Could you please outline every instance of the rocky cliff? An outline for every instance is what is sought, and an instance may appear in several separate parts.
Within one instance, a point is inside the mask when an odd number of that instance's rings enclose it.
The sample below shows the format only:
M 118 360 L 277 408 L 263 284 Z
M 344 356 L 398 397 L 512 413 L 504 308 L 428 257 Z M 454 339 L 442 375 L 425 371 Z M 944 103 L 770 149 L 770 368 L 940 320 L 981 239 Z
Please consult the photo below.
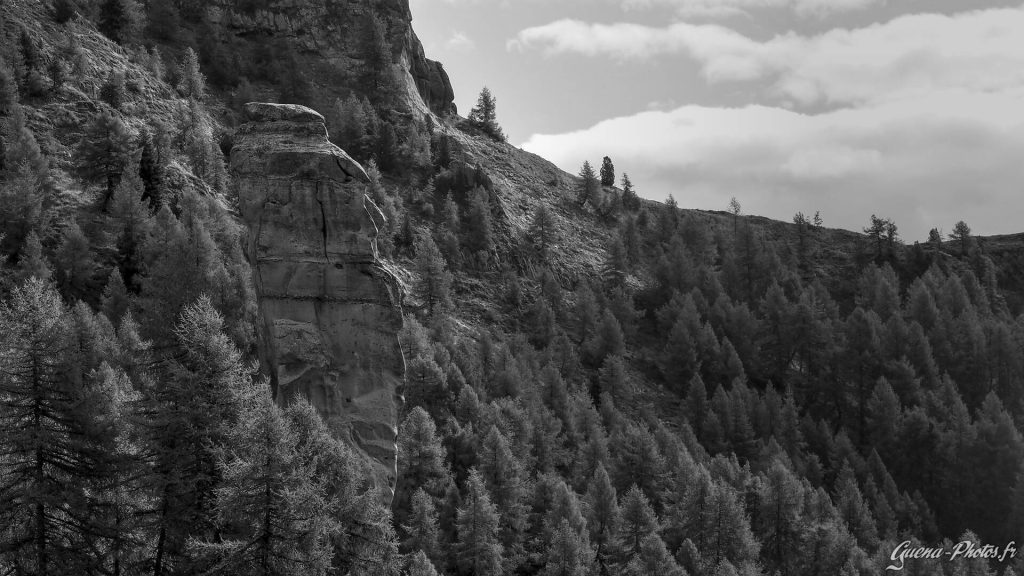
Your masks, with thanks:
M 411 26 L 412 17 L 408 0 L 250 0 L 243 2 L 232 0 L 213 0 L 208 7 L 208 18 L 223 37 L 222 42 L 228 45 L 243 43 L 294 51 L 315 86 L 318 100 L 329 104 L 335 97 L 347 95 L 367 74 L 370 24 L 374 18 L 380 22 L 391 62 L 385 65 L 396 83 L 394 95 L 405 110 L 421 112 L 429 110 L 440 116 L 455 112 L 453 91 L 448 75 L 440 63 L 426 58 L 422 45 Z
M 391 495 L 396 477 L 396 435 L 404 362 L 398 339 L 402 321 L 395 278 L 378 264 L 375 242 L 378 227 L 384 218 L 363 192 L 368 178 L 360 165 L 328 141 L 323 116 L 302 106 L 252 103 L 245 107 L 248 122 L 239 128 L 231 155 L 233 184 L 249 234 L 246 248 L 255 278 L 260 313 L 259 340 L 261 361 L 281 404 L 300 394 L 311 400 L 334 431 L 369 460 L 376 485 Z

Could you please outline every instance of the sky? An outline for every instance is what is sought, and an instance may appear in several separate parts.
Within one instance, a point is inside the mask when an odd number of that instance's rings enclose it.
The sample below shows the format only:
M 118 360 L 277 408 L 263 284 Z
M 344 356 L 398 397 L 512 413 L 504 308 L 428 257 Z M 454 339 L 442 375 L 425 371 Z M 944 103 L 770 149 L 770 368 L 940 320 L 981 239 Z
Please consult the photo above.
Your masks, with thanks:
M 904 241 L 924 240 L 933 226 L 947 234 L 960 219 L 982 236 L 1024 231 L 1024 3 L 992 0 L 490 0 L 410 0 L 414 27 L 430 58 L 442 61 L 452 80 L 460 115 L 467 115 L 484 85 L 497 99 L 497 116 L 511 143 L 545 157 L 570 173 L 577 173 L 585 159 L 597 166 L 604 155 L 612 158 L 618 174 L 627 173 L 641 196 L 663 202 L 671 193 L 681 207 L 724 210 L 734 196 L 745 212 L 788 221 L 797 213 L 820 213 L 826 226 L 861 230 L 873 214 L 894 220 Z

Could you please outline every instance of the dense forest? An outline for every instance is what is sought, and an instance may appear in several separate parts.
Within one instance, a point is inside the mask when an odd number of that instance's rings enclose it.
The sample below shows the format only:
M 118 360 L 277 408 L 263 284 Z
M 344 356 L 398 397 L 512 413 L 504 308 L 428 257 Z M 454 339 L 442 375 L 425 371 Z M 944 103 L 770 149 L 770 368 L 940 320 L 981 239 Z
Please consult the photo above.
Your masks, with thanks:
M 516 154 L 503 140 L 494 97 L 486 88 L 468 120 L 404 111 L 393 96 L 395 79 L 371 65 L 345 96 L 325 103 L 286 50 L 244 54 L 212 42 L 202 1 L 63 0 L 23 5 L 5 1 L 0 47 L 0 575 L 277 574 L 796 576 L 880 574 L 900 542 L 949 548 L 961 540 L 1001 546 L 1024 537 L 1024 319 L 1010 293 L 1021 290 L 963 222 L 923 243 L 902 243 L 895 222 L 873 216 L 861 234 L 839 233 L 800 213 L 787 224 L 746 217 L 735 199 L 728 213 L 707 213 L 644 200 L 609 158 L 562 179 L 522 225 L 511 221 L 506 207 L 517 193 L 478 161 L 482 150 Z M 392 504 L 368 486 L 364 465 L 329 429 L 309 402 L 276 402 L 256 362 L 256 298 L 226 164 L 241 104 L 254 99 L 309 104 L 324 112 L 333 141 L 368 168 L 368 194 L 388 218 L 377 248 L 404 277 L 405 405 L 399 430 L 399 476 Z M 908 560 L 902 573 L 955 576 L 1024 574 L 1023 556 L 1009 559 Z M 567 220 L 590 231 L 599 245 L 599 265 L 570 267 L 564 259 Z M 379 19 L 366 24 L 367 62 L 390 59 Z

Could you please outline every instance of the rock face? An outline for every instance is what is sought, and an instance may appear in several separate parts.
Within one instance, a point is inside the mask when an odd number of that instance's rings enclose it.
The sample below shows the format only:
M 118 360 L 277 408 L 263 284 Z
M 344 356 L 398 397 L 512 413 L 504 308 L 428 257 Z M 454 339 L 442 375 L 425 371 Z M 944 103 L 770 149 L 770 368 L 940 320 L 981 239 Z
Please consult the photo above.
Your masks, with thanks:
M 397 335 L 403 324 L 395 278 L 380 266 L 376 256 L 375 237 L 384 217 L 363 191 L 368 179 L 361 166 L 328 141 L 323 116 L 302 106 L 250 103 L 245 110 L 248 122 L 238 129 L 231 155 L 233 186 L 249 231 L 246 248 L 254 272 L 261 320 L 259 339 L 261 363 L 269 377 L 279 403 L 285 404 L 298 393 L 311 400 L 334 432 L 371 463 L 375 483 L 390 501 L 397 474 L 397 423 L 405 365 Z
M 382 23 L 386 43 L 391 51 L 391 72 L 397 83 L 397 99 L 407 110 L 422 112 L 429 110 L 440 116 L 455 112 L 454 95 L 448 75 L 440 63 L 426 58 L 422 45 L 411 26 L 412 17 L 408 0 L 246 0 L 210 0 L 207 5 L 208 15 L 223 43 L 236 49 L 243 44 L 274 46 L 279 50 L 292 50 L 308 71 L 322 101 L 329 104 L 337 97 L 345 97 L 366 72 L 367 30 L 373 17 Z

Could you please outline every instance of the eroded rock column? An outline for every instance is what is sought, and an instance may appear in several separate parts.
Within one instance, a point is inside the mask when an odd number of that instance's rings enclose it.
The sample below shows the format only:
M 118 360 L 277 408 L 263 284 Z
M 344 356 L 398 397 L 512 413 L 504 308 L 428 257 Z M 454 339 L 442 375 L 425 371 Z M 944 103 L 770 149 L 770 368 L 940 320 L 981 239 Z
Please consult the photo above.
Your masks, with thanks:
M 328 140 L 322 115 L 302 106 L 253 103 L 245 107 L 248 122 L 238 129 L 231 155 L 231 171 L 243 218 L 248 226 L 247 253 L 254 272 L 261 321 L 259 340 L 261 362 L 270 378 L 278 402 L 285 405 L 298 393 L 311 400 L 337 436 L 343 439 L 371 464 L 375 482 L 390 499 L 397 474 L 397 423 L 405 365 L 398 338 L 402 320 L 395 278 L 378 264 L 374 242 L 383 217 L 364 192 L 368 179 L 361 166 Z

